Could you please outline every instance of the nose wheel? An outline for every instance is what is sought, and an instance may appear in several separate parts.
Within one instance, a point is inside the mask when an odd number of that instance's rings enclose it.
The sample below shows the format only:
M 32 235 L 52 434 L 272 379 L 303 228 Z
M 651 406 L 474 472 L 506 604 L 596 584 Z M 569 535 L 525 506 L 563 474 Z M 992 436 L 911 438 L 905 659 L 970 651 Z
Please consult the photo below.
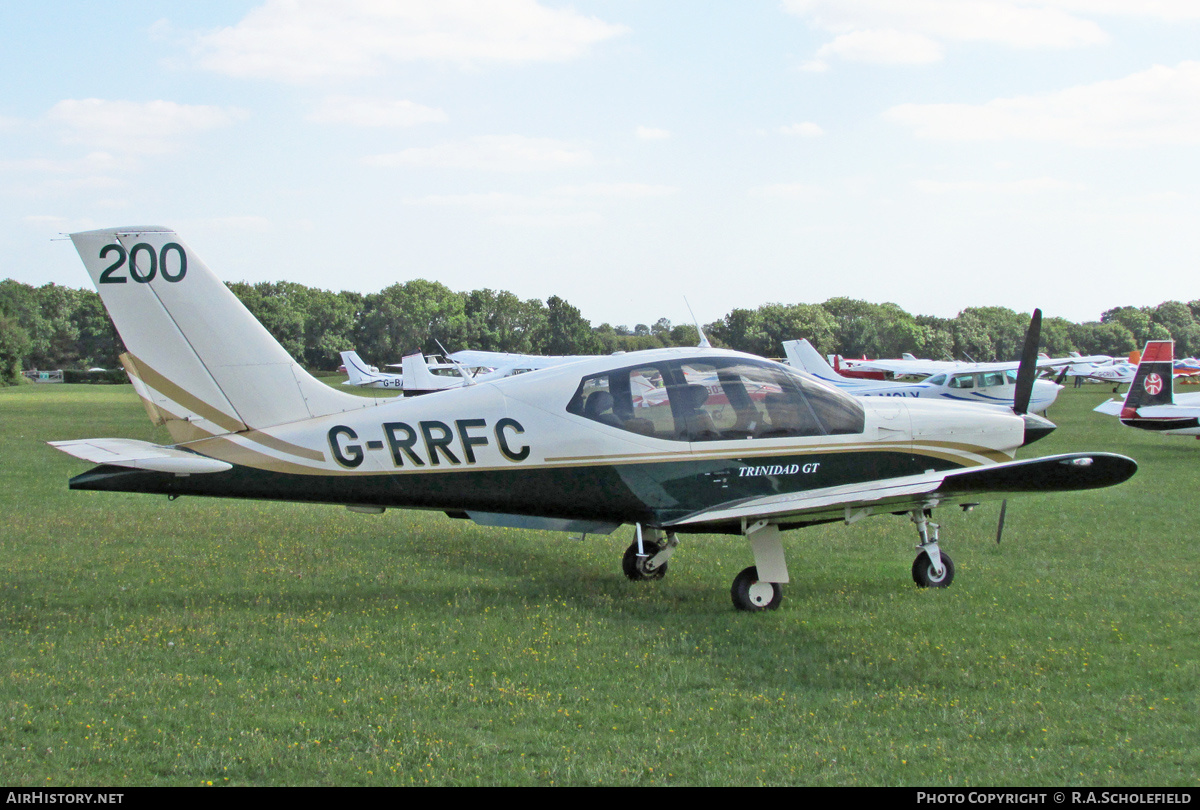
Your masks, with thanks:
M 939 572 L 929 555 L 923 552 L 915 558 L 912 568 L 912 576 L 915 583 L 919 586 L 925 588 L 944 588 L 949 586 L 953 580 L 955 570 L 953 562 L 949 556 L 944 551 L 940 553 L 941 570 Z
M 938 525 L 929 519 L 931 513 L 929 509 L 913 510 L 910 516 L 913 522 L 917 527 L 921 542 L 917 547 L 920 551 L 912 566 L 912 576 L 915 583 L 921 588 L 943 588 L 949 586 L 953 580 L 955 570 L 953 562 L 949 556 L 938 547 Z

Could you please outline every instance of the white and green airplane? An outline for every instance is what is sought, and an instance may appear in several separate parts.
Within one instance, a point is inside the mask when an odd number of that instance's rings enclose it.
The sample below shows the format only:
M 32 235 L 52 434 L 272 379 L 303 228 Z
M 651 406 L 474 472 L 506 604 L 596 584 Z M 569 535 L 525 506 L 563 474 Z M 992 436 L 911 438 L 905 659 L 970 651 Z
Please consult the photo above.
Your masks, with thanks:
M 633 580 L 660 579 L 681 537 L 693 532 L 741 535 L 748 541 L 755 563 L 736 576 L 731 592 L 735 607 L 750 611 L 776 608 L 789 577 L 781 531 L 822 523 L 857 520 L 873 514 L 908 514 L 920 539 L 912 577 L 921 587 L 946 587 L 955 573 L 950 557 L 940 549 L 933 509 L 1031 492 L 1068 491 L 1118 485 L 1136 472 L 1134 460 L 1109 453 L 1076 453 L 1016 461 L 1017 449 L 1055 428 L 1018 401 L 1014 411 L 915 399 L 856 398 L 784 365 L 740 352 L 703 348 L 661 349 L 597 358 L 420 397 L 371 400 L 337 390 L 308 375 L 174 232 L 153 226 L 77 232 L 71 236 L 128 350 L 122 362 L 152 419 L 170 432 L 172 445 L 113 438 L 52 442 L 55 447 L 98 466 L 71 479 L 71 489 L 332 503 L 375 514 L 394 507 L 436 510 L 485 525 L 604 534 L 632 523 L 635 537 L 623 558 L 623 572 Z

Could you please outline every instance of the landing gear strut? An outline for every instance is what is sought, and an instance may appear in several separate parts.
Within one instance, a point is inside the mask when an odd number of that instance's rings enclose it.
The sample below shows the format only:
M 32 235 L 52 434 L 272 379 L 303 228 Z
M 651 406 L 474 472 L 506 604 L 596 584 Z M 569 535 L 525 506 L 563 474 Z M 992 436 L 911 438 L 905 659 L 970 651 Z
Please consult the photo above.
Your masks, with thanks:
M 938 544 L 938 525 L 930 520 L 931 510 L 921 509 L 910 512 L 911 521 L 916 524 L 921 541 L 917 547 L 920 551 L 912 566 L 912 576 L 915 583 L 921 587 L 943 588 L 950 585 L 954 576 L 954 565 L 948 554 L 940 551 Z
M 644 528 L 639 523 L 635 527 L 635 539 L 625 552 L 622 559 L 622 570 L 626 577 L 633 581 L 661 580 L 667 572 L 667 562 L 678 544 L 678 539 L 674 533 L 665 534 L 665 538 L 660 530 L 652 528 Z

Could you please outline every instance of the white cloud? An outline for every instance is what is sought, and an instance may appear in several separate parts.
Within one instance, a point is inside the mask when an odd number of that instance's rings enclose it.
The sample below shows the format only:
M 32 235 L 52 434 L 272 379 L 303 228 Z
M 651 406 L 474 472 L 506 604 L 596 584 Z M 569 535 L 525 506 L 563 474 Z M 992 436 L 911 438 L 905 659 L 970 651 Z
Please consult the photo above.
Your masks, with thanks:
M 818 125 L 812 122 L 801 122 L 784 126 L 779 128 L 779 132 L 784 135 L 804 137 L 818 137 L 824 134 L 824 130 Z
M 677 188 L 670 186 L 627 182 L 623 183 L 595 183 L 559 186 L 540 194 L 526 195 L 503 192 L 491 192 L 445 195 L 431 195 L 403 200 L 406 205 L 454 206 L 482 210 L 498 210 L 561 209 L 580 203 L 607 200 L 628 200 L 657 198 L 671 196 L 678 192 Z
M 921 34 L 892 30 L 862 30 L 840 35 L 817 51 L 818 63 L 823 64 L 831 58 L 874 64 L 922 64 L 940 61 L 943 57 L 943 49 L 937 41 Z
M 662 140 L 669 139 L 671 135 L 670 131 L 664 129 L 642 126 L 636 128 L 636 135 L 639 139 L 648 140 Z
M 1046 5 L 1076 13 L 1151 18 L 1171 21 L 1191 19 L 1200 19 L 1200 5 L 1193 0 L 1044 0 L 1038 5 Z M 1023 0 L 1028 4 L 1037 0 Z
M 307 120 L 318 123 L 340 124 L 364 127 L 409 127 L 427 123 L 442 123 L 448 121 L 448 115 L 442 110 L 417 104 L 411 101 L 347 96 L 331 96 L 326 98 L 307 116 Z
M 147 102 L 115 101 L 92 98 L 80 100 L 70 99 L 58 102 L 47 113 L 46 120 L 62 128 L 64 142 L 82 144 L 90 148 L 120 154 L 163 154 L 176 150 L 180 139 L 200 131 L 226 126 L 246 114 L 238 109 L 203 105 L 187 105 L 161 100 Z
M 1081 146 L 1122 147 L 1200 143 L 1200 62 L 1185 62 L 1174 68 L 1160 66 L 1120 79 L 1079 86 L 1048 94 L 997 99 L 981 105 L 957 104 L 904 104 L 884 112 L 884 118 L 910 128 L 918 138 L 963 141 L 1018 140 L 1058 142 Z
M 429 147 L 413 147 L 396 153 L 377 155 L 364 159 L 367 165 L 379 167 L 424 167 L 495 171 L 536 171 L 578 167 L 592 165 L 595 160 L 589 150 L 577 144 L 546 138 L 532 138 L 515 135 L 505 136 L 480 136 L 468 140 Z
M 671 186 L 657 185 L 638 183 L 592 183 L 583 185 L 563 186 L 552 190 L 551 193 L 557 196 L 579 198 L 602 198 L 631 199 L 669 196 L 677 193 L 678 189 Z
M 1053 178 L 1028 178 L 1014 181 L 944 181 L 924 180 L 914 181 L 913 186 L 919 191 L 931 194 L 953 194 L 960 193 L 993 195 L 997 194 L 1020 195 L 1083 190 L 1083 185 Z
M 989 42 L 1016 48 L 1067 48 L 1104 43 L 1109 37 L 1096 22 L 1078 16 L 1074 11 L 1095 11 L 1084 1 L 1055 3 L 1049 0 L 784 0 L 784 10 L 809 21 L 814 27 L 836 34 L 835 39 L 820 48 L 817 60 L 805 66 L 809 70 L 825 69 L 827 58 L 888 64 L 937 62 L 942 56 L 944 42 Z M 1110 0 L 1106 5 L 1115 5 L 1117 0 Z
M 229 75 L 296 82 L 377 74 L 392 62 L 432 61 L 471 66 L 481 63 L 514 63 L 567 60 L 580 56 L 593 45 L 624 33 L 627 29 L 567 9 L 549 8 L 531 0 L 274 0 L 268 0 L 235 25 L 198 37 L 195 49 L 200 66 Z
M 802 183 L 776 183 L 753 188 L 748 191 L 748 195 L 753 197 L 811 201 L 815 199 L 823 193 L 821 187 L 815 185 Z

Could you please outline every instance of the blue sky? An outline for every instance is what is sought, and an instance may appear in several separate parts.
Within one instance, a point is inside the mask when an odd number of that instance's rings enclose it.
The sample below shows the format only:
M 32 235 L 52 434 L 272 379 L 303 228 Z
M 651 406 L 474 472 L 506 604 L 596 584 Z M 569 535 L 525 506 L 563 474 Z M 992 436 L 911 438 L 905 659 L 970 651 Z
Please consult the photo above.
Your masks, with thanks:
M 735 2 L 468 0 L 280 0 L 191 4 L 127 0 L 96 4 L 48 1 L 7 8 L 0 65 L 0 237 L 8 276 L 29 284 L 87 285 L 82 265 L 60 233 L 116 225 L 170 225 L 225 280 L 291 280 L 317 287 L 368 292 L 418 276 L 461 290 L 490 286 L 530 298 L 563 295 L 595 323 L 688 322 L 685 294 L 701 321 L 769 302 L 821 302 L 835 295 L 894 302 L 915 313 L 951 316 L 967 306 L 998 305 L 1086 321 L 1113 306 L 1200 298 L 1200 3 L 1190 0 L 799 0 Z

